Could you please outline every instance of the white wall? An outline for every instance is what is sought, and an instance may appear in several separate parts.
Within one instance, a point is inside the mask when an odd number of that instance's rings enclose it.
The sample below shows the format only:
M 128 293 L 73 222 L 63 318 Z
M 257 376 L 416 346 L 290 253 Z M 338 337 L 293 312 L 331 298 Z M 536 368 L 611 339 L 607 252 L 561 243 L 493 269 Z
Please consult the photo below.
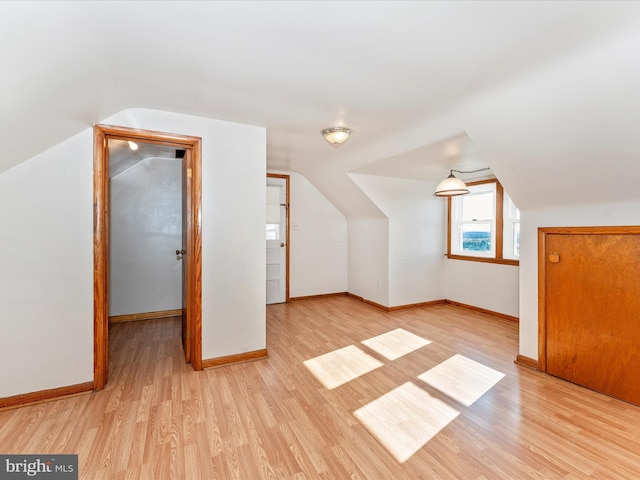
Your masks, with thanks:
M 446 299 L 482 308 L 515 317 L 519 317 L 519 266 L 514 266 L 461 260 L 445 259 L 444 273 L 445 293 Z
M 539 227 L 578 226 L 609 226 L 640 225 L 640 202 L 625 202 L 623 203 L 614 203 L 559 207 L 527 210 L 521 212 L 521 248 L 520 271 L 520 354 L 534 359 L 538 359 L 538 255 L 537 234 Z
M 433 197 L 432 193 L 437 185 L 433 182 L 359 174 L 349 174 L 353 180 L 388 218 L 389 234 L 389 303 L 385 306 L 397 306 L 436 300 L 444 299 L 443 264 L 443 231 L 445 223 L 442 206 L 442 199 Z
M 384 306 L 389 306 L 389 225 L 387 219 L 367 218 L 349 218 L 348 223 L 348 292 L 362 297 Z
M 290 278 L 290 297 L 297 297 L 342 292 L 347 291 L 347 222 L 345 217 L 304 176 L 296 173 L 279 171 L 275 172 L 290 175 Z
M 35 157 L 0 174 L 0 249 L 3 253 L 0 270 L 0 397 L 93 381 L 93 231 L 92 134 L 90 130 L 85 131 Z
M 182 247 L 182 164 L 180 159 L 147 157 L 110 180 L 110 221 L 109 312 L 110 316 L 178 309 L 182 308 L 182 263 L 174 252 Z
M 0 249 L 6 253 L 0 270 L 0 397 L 87 382 L 93 380 L 93 148 L 92 129 L 88 128 L 80 134 L 0 174 Z M 103 120 L 108 124 L 199 136 L 203 139 L 202 179 L 203 191 L 203 279 L 203 359 L 212 358 L 265 348 L 265 269 L 264 220 L 266 160 L 265 130 L 261 128 L 153 110 L 130 109 Z

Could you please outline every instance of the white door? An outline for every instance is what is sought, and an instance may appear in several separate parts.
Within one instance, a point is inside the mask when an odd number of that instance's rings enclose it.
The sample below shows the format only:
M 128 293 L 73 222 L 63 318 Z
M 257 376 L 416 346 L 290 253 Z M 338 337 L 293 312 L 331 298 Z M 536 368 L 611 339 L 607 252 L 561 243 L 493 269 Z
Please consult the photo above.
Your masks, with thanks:
M 286 266 L 287 250 L 287 205 L 286 178 L 272 177 L 267 177 L 267 201 L 266 224 L 266 304 L 286 303 L 287 270 Z

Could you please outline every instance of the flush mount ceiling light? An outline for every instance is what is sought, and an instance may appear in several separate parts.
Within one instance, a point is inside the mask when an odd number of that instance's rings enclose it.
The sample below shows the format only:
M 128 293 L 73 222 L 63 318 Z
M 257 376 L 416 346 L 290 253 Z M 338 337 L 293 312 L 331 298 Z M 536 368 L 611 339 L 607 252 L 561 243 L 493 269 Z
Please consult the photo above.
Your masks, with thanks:
M 335 146 L 339 146 L 345 142 L 349 138 L 351 131 L 350 129 L 343 127 L 333 127 L 322 130 L 322 135 L 328 143 Z
M 138 150 L 138 146 L 135 142 L 131 141 L 128 141 L 129 148 L 134 151 Z
M 450 175 L 439 183 L 434 194 L 435 196 L 444 197 L 449 197 L 468 194 L 469 190 L 464 182 L 453 175 L 453 172 L 464 174 L 476 173 L 479 172 L 489 170 L 489 167 L 471 171 L 463 171 L 452 169 L 450 171 Z

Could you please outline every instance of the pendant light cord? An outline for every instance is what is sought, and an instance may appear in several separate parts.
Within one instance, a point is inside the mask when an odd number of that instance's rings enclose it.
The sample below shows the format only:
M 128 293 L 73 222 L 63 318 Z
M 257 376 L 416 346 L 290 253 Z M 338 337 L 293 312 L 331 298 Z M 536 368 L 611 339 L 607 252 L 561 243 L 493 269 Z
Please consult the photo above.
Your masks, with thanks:
M 476 173 L 488 170 L 490 170 L 490 168 L 488 167 L 470 171 L 462 171 L 454 169 L 451 169 L 450 171 L 451 173 L 456 172 L 462 174 L 467 174 Z

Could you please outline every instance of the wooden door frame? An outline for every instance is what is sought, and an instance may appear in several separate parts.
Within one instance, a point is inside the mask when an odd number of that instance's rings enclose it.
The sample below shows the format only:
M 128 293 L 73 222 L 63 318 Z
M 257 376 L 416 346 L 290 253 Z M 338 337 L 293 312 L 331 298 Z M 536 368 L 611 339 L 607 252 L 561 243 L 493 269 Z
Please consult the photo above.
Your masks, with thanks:
M 290 193 L 289 189 L 290 185 L 290 175 L 283 174 L 267 173 L 267 178 L 279 178 L 285 180 L 286 196 L 285 206 L 286 216 L 286 238 L 285 242 L 287 247 L 286 252 L 286 264 L 285 268 L 286 282 L 286 295 L 285 302 L 290 303 L 290 265 L 289 267 L 290 259 L 290 215 L 289 211 L 290 201 Z
M 640 235 L 640 226 L 587 226 L 583 227 L 539 227 L 538 230 L 538 370 L 547 374 L 547 352 L 546 345 L 547 327 L 546 322 L 547 318 L 546 305 L 546 282 L 547 235 L 557 234 L 568 235 Z
M 94 172 L 93 176 L 94 226 L 94 390 L 101 390 L 106 386 L 108 375 L 108 304 L 109 228 L 109 163 L 108 140 L 112 139 L 132 141 L 170 146 L 190 151 L 192 155 L 185 155 L 191 161 L 192 177 L 190 196 L 192 200 L 192 210 L 188 214 L 192 251 L 187 253 L 188 276 L 187 281 L 187 302 L 191 307 L 189 328 L 191 333 L 191 362 L 195 370 L 202 370 L 202 319 L 201 304 L 202 290 L 201 286 L 202 256 L 202 229 L 201 222 L 202 200 L 201 169 L 201 138 L 183 135 L 123 127 L 98 124 L 94 126 Z

